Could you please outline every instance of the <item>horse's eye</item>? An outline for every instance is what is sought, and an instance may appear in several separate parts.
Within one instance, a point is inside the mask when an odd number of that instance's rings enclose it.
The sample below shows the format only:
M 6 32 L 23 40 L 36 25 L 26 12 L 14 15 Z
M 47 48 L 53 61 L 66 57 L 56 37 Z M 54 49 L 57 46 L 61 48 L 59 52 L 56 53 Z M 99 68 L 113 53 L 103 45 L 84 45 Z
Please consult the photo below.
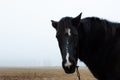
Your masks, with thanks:
M 56 38 L 57 38 L 61 35 L 59 33 L 56 33 Z
M 59 35 L 58 33 L 56 36 L 57 39 L 60 39 L 61 37 L 60 33 Z

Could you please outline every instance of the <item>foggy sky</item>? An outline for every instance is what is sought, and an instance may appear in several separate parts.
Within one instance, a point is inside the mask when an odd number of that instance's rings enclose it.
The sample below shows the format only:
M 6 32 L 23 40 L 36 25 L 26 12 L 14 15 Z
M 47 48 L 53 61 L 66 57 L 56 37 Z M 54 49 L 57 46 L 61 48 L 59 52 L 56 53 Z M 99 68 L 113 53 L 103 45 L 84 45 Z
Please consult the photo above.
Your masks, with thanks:
M 82 12 L 83 13 L 82 18 L 90 16 L 95 16 L 106 19 L 116 22 L 120 22 L 120 9 L 119 11 L 120 6 L 119 5 L 120 1 L 118 0 L 69 0 L 0 0 L 0 67 L 27 67 L 52 66 L 61 66 L 61 57 L 57 41 L 55 37 L 56 32 L 51 25 L 51 21 L 49 20 L 54 20 L 59 21 L 62 17 L 69 16 L 74 17 L 78 15 Z M 80 64 L 78 65 L 82 65 L 84 64 Z

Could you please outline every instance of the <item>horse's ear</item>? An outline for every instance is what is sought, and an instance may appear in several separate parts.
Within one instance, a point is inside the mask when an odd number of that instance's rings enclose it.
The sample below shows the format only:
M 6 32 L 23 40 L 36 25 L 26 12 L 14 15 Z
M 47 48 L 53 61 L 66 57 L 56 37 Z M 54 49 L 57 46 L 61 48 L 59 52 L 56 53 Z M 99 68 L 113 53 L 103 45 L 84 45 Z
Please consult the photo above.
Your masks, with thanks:
M 72 19 L 72 21 L 73 25 L 78 26 L 80 23 L 82 12 L 78 15 L 78 16 Z
M 52 25 L 56 30 L 57 26 L 58 22 L 57 22 L 53 20 L 51 20 L 52 24 Z

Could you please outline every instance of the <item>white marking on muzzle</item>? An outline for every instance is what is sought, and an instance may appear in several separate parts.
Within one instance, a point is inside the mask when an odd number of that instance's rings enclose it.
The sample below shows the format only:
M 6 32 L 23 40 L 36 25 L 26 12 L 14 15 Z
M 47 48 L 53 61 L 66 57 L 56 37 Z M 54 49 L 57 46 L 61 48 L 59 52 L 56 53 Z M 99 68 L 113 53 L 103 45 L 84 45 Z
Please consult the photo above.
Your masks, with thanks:
M 69 54 L 68 52 L 66 56 L 66 60 L 65 67 L 71 68 L 69 67 L 73 64 L 69 61 Z

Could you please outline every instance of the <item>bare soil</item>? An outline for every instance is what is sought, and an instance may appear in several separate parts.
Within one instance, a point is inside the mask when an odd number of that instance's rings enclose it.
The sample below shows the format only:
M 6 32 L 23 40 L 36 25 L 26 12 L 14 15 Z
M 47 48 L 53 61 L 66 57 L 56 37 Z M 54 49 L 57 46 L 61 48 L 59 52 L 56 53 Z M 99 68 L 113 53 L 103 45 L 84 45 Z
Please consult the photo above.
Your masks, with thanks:
M 73 74 L 66 74 L 63 70 L 62 68 L 0 68 L 0 80 L 78 80 L 76 72 Z M 96 80 L 87 68 L 79 68 L 81 80 Z

